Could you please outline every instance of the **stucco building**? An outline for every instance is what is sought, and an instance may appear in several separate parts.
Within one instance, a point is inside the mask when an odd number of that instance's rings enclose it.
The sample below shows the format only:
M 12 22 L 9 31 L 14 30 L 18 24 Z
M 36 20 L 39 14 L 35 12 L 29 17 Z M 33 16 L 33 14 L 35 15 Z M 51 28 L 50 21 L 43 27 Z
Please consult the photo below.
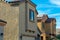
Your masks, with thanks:
M 36 5 L 32 2 L 29 0 L 19 0 L 15 1 L 17 0 L 8 2 L 4 0 L 0 0 L 0 39 L 3 40 L 35 40 L 38 36 L 36 36 L 40 33 L 37 31 L 37 19 L 36 21 L 37 17 L 35 16 L 37 16 L 36 7 Z M 41 37 L 39 37 L 39 38 L 40 38 Z
M 60 33 L 60 28 L 57 28 L 56 31 L 56 35 L 59 35 Z
M 41 34 L 40 37 L 41 35 L 41 40 L 46 40 L 46 36 L 45 31 L 43 24 L 42 19 L 41 17 L 37 17 L 38 21 L 37 19 L 37 26 L 39 29 L 40 32 L 41 30 Z
M 37 17 L 38 21 L 37 19 L 37 24 L 40 29 L 41 33 L 42 32 L 41 36 L 41 40 L 46 40 L 55 39 L 56 33 L 56 19 L 54 18 L 50 18 L 46 15 L 41 16 L 43 17 Z
M 47 27 L 45 29 L 47 34 L 49 34 L 50 37 L 49 37 L 49 39 L 55 39 L 56 36 L 56 19 L 55 18 L 49 18 L 45 21 L 45 27 Z M 46 29 L 47 28 L 47 29 Z

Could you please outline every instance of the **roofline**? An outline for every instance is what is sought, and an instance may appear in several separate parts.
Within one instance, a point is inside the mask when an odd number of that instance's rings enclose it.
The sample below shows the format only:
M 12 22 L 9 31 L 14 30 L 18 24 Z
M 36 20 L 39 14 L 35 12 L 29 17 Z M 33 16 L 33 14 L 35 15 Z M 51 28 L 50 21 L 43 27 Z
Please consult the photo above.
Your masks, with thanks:
M 32 1 L 26 1 L 29 3 L 33 6 L 36 7 L 36 3 L 35 5 Z
M 38 16 L 38 13 L 36 9 L 35 10 Z
M 32 1 L 24 0 L 24 1 L 22 1 L 22 2 L 27 2 L 30 3 L 32 6 L 36 7 L 36 4 L 33 3 Z M 7 3 L 21 3 L 21 1 L 11 1 Z M 7 1 L 6 1 L 7 2 Z
M 51 18 L 54 20 L 51 21 L 55 20 L 56 23 L 56 19 L 55 18 Z

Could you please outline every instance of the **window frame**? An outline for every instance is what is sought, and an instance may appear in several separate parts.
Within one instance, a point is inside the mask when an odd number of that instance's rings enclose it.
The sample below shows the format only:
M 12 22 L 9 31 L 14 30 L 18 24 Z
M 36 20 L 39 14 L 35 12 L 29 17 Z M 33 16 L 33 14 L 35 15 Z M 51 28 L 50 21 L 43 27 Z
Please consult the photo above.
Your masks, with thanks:
M 35 21 L 35 17 L 34 12 L 32 9 L 29 9 L 29 21 L 34 22 Z M 31 12 L 33 12 L 33 16 L 32 14 Z M 31 18 L 31 16 L 32 16 L 32 17 Z M 33 20 L 32 18 L 33 17 Z M 32 20 L 31 21 L 31 19 L 32 19 Z

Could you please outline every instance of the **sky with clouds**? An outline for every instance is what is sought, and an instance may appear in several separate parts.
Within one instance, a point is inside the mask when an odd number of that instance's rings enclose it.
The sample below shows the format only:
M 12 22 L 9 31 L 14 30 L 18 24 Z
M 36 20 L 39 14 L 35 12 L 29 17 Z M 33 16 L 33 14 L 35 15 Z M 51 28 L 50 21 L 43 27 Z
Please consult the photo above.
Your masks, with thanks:
M 56 22 L 57 20 L 56 25 L 57 23 L 56 28 L 60 28 L 60 0 L 30 0 L 33 2 L 37 5 L 36 8 L 39 14 L 39 15 L 44 14 L 46 14 L 50 17 L 56 18 Z
M 57 23 L 56 28 L 60 28 L 60 0 L 32 0 L 32 2 L 33 2 L 37 5 L 36 9 L 38 10 L 39 15 L 43 14 L 47 14 L 49 17 L 56 18 L 56 22 L 57 20 L 56 25 Z

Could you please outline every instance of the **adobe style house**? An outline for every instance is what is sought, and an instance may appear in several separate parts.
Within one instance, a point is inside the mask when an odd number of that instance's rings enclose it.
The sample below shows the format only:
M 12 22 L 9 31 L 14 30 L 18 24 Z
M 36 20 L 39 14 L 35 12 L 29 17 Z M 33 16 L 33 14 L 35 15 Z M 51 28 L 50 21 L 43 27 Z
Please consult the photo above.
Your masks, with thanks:
M 46 33 L 45 33 L 45 24 L 44 24 L 44 21 L 46 20 L 45 18 L 48 18 L 44 15 L 44 17 L 42 16 L 41 17 L 39 16 L 37 17 L 37 25 L 40 31 L 41 31 L 41 35 L 40 36 L 41 36 L 41 40 L 46 40 Z M 44 18 L 44 20 L 42 20 Z M 43 18 L 42 18 L 43 17 Z
M 48 40 L 53 39 L 55 40 L 56 34 L 56 19 L 54 18 L 48 18 L 48 15 L 47 18 L 45 22 L 44 23 L 45 28 L 45 32 L 47 35 L 46 36 L 46 40 L 50 39 Z M 43 18 L 43 20 L 44 20 L 44 19 Z
M 60 28 L 57 28 L 56 31 L 56 35 L 59 35 L 60 33 Z
M 56 36 L 56 19 L 55 18 L 49 18 L 45 21 L 45 26 L 47 27 L 45 28 L 46 29 L 46 33 L 50 35 L 51 39 L 55 39 Z M 46 28 L 48 28 L 47 30 Z M 49 25 L 49 28 L 48 28 Z M 48 32 L 48 33 L 47 33 Z
M 55 39 L 56 33 L 56 19 L 54 18 L 48 18 L 48 16 L 46 15 L 41 16 L 43 17 L 37 17 L 38 20 L 36 21 L 38 21 L 37 24 L 40 29 L 41 33 L 42 32 L 41 36 L 41 40 L 46 40 Z
M 36 9 L 36 5 L 32 2 L 29 0 L 20 0 L 14 1 L 16 0 L 8 2 L 3 0 L 0 0 L 0 40 L 36 40 L 37 38 L 38 37 L 39 40 L 40 37 L 37 36 L 39 35 L 39 32 L 37 30 L 37 19 L 36 21 L 37 17 L 36 19 L 37 14 Z

